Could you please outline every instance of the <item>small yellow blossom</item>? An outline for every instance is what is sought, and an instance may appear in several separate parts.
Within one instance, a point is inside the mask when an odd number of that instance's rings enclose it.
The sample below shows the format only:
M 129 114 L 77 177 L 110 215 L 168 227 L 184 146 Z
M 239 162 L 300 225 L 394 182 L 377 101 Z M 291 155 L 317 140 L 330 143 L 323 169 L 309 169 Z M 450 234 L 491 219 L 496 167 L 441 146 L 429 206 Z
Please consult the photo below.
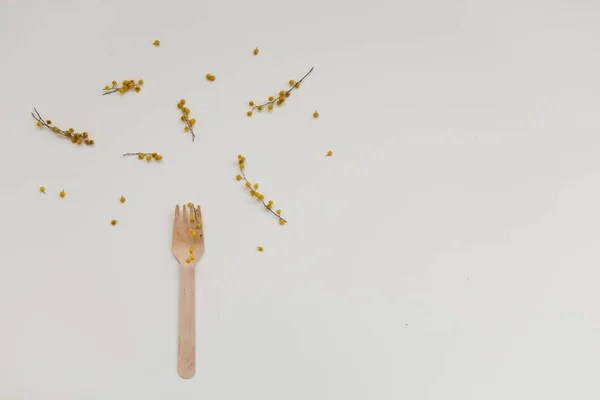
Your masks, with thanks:
M 64 188 L 59 194 L 61 198 L 64 198 L 66 195 L 65 190 L 64 192 Z
M 120 201 L 121 203 L 125 203 L 126 202 L 126 198 L 122 195 L 121 194 Z
M 256 47 L 253 52 L 254 55 L 258 55 L 259 53 L 259 49 L 260 48 Z
M 313 116 L 315 119 L 319 117 L 319 115 L 320 115 L 318 111 L 314 111 Z
M 289 82 L 289 84 L 293 86 L 295 83 L 295 82 L 292 78 Z
M 264 248 L 261 246 L 257 246 L 257 248 L 259 252 L 263 252 Z
M 242 179 L 242 176 L 238 174 L 236 177 L 236 181 L 237 179 L 238 181 Z
M 247 115 L 250 116 L 252 116 L 252 111 L 248 110 L 250 111 L 247 111 Z
M 45 190 L 46 190 L 44 186 L 42 186 L 39 188 L 40 192 L 41 192 L 45 194 L 46 194 Z
M 333 154 L 334 153 L 330 150 L 329 150 L 326 155 L 327 157 L 331 157 Z
M 160 40 L 155 40 L 153 43 L 154 46 L 160 46 Z
M 111 221 L 111 225 L 115 226 L 116 225 L 118 221 L 114 219 L 112 220 Z

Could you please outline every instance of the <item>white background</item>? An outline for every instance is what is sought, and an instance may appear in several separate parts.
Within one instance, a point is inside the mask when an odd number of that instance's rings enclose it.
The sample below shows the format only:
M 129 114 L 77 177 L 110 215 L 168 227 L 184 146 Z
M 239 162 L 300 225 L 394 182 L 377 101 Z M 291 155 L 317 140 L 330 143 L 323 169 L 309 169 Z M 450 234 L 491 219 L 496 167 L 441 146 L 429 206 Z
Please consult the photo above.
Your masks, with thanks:
M 164 1 L 52 1 L 2 0 L 0 12 L 0 199 L 0 399 L 208 399 L 212 400 L 401 399 L 598 399 L 599 342 L 600 142 L 600 54 L 598 50 L 600 3 L 592 0 L 426 1 Z M 191 381 L 180 380 L 176 372 L 178 271 L 170 246 L 173 206 L 190 201 L 203 205 L 207 251 L 197 268 L 197 374 Z M 253 200 L 235 178 L 237 153 L 247 156 L 247 173 L 283 211 L 290 224 L 283 227 Z M 264 99 L 315 66 L 314 72 L 280 110 L 247 118 L 247 101 Z M 59 126 L 89 132 L 98 144 L 80 148 L 36 127 L 29 113 L 35 107 Z M 111 80 L 145 79 L 143 92 L 101 96 L 101 88 Z M 184 97 L 198 122 L 196 143 L 184 133 L 176 103 Z M 141 151 L 164 153 L 162 164 L 121 157 L 122 153 Z M 217 75 L 214 83 L 203 78 L 207 72 Z

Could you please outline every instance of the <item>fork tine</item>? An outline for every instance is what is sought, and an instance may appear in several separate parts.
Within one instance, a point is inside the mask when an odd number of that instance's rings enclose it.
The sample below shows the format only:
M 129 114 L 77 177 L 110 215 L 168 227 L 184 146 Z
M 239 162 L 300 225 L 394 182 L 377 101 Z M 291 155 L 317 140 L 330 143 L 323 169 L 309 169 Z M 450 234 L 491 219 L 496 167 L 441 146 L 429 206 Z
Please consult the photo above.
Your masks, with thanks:
M 197 223 L 201 224 L 200 225 L 200 232 L 198 233 L 202 234 L 202 238 L 204 238 L 203 231 L 204 233 L 204 228 L 202 216 L 200 206 L 197 206 L 196 211 Z
M 175 210 L 174 216 L 174 220 L 175 224 L 178 224 L 180 221 L 180 208 L 178 204 L 177 203 Z
M 188 218 L 187 209 L 187 205 L 183 205 L 182 208 L 182 212 L 183 218 L 182 222 L 184 226 L 188 224 Z

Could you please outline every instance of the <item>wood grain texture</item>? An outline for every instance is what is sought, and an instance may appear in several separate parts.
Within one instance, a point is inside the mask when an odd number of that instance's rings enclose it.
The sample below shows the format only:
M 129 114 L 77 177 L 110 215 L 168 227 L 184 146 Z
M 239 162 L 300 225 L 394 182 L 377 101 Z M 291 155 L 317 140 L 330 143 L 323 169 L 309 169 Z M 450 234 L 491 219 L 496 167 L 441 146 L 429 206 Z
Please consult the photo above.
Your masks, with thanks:
M 196 360 L 195 337 L 195 272 L 193 266 L 180 265 L 180 272 L 179 309 L 179 326 L 178 349 L 178 372 L 181 377 L 185 379 L 193 378 L 195 372 Z

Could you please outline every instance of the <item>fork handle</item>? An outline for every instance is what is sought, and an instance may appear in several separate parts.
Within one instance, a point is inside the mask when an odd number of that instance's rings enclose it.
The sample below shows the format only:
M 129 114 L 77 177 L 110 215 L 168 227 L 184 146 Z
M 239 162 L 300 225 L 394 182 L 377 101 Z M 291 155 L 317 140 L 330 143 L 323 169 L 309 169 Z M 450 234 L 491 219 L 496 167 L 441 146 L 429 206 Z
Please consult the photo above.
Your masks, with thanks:
M 178 373 L 181 378 L 188 379 L 193 377 L 195 373 L 196 359 L 195 336 L 195 274 L 194 267 L 190 266 L 180 265 L 179 316 L 178 360 Z

